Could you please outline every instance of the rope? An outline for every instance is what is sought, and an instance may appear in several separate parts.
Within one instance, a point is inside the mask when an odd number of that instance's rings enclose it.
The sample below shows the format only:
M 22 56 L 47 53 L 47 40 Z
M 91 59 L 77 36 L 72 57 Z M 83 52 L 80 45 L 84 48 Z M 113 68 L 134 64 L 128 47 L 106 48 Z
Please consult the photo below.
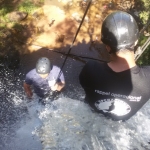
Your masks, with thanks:
M 66 55 L 66 56 L 62 65 L 60 71 L 56 80 L 56 81 L 55 85 L 57 83 L 62 73 L 62 70 L 67 60 L 69 53 L 70 53 L 74 43 L 79 32 L 85 17 L 91 4 L 92 0 L 90 0 L 88 4 L 85 12 L 82 19 L 80 24 L 78 28 L 74 38 L 70 47 L 67 54 Z
M 68 55 L 69 58 L 69 56 L 72 57 L 82 58 L 94 60 L 102 62 L 109 62 L 109 61 L 98 59 L 90 57 L 81 56 L 74 54 L 69 53 L 71 54 L 69 54 L 55 50 L 50 51 L 53 52 L 59 53 L 63 55 Z

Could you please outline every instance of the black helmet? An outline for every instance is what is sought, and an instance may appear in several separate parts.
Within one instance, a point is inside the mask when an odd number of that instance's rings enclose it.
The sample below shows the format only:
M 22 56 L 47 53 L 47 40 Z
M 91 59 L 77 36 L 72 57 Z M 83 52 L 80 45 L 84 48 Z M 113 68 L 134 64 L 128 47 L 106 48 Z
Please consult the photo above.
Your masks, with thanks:
M 134 45 L 138 38 L 139 34 L 139 30 L 136 22 L 133 17 L 129 14 L 125 12 L 121 11 L 116 11 L 107 16 L 104 21 L 102 25 L 101 34 L 101 39 L 103 43 L 110 46 L 112 50 L 113 51 L 115 52 L 121 49 L 133 49 L 134 47 Z
M 50 72 L 51 68 L 50 60 L 49 59 L 45 57 L 42 57 L 37 61 L 36 66 L 36 72 L 40 74 L 46 74 Z

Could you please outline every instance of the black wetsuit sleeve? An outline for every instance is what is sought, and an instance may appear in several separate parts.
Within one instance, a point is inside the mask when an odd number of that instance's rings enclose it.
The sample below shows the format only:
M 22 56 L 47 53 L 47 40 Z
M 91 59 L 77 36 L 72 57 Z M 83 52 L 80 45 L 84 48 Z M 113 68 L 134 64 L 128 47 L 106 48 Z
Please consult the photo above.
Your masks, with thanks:
M 88 68 L 89 64 L 87 63 L 83 68 L 80 73 L 79 76 L 79 81 L 80 83 L 83 88 L 88 86 L 89 85 L 88 80 L 89 82 L 89 77 Z

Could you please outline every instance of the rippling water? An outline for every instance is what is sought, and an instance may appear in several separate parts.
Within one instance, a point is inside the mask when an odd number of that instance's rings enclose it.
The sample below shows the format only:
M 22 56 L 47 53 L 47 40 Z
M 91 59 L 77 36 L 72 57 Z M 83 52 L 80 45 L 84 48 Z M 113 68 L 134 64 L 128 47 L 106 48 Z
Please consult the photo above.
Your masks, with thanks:
M 126 122 L 115 122 L 104 117 L 96 113 L 92 112 L 88 105 L 80 101 L 62 97 L 58 100 L 53 102 L 51 105 L 47 105 L 39 114 L 39 118 L 42 120 L 42 125 L 36 133 L 39 137 L 42 142 L 43 148 L 45 150 L 49 149 L 52 150 L 121 150 L 125 150 L 132 149 L 141 150 L 150 149 L 150 130 L 149 126 L 150 122 L 150 110 L 148 110 L 150 102 L 135 116 Z
M 44 106 L 38 103 L 38 99 L 34 94 L 34 99 L 31 101 L 25 97 L 22 85 L 24 76 L 19 70 L 11 70 L 7 68 L 2 67 L 0 70 L 0 128 L 0 149 L 5 150 L 43 150 L 110 150 L 150 150 L 150 130 L 149 126 L 150 122 L 150 101 L 133 117 L 129 120 L 125 122 L 115 122 L 102 116 L 92 111 L 89 106 L 82 101 L 84 94 L 78 90 L 77 91 L 78 87 L 72 85 L 76 90 L 73 91 L 73 93 L 69 92 L 71 98 L 71 95 L 75 95 L 75 91 L 77 92 L 76 96 L 80 99 L 72 99 L 68 98 L 69 95 L 65 96 L 62 95 L 59 99 L 51 103 Z
M 24 116 L 26 111 L 26 107 L 23 107 L 19 104 L 21 104 L 24 98 L 23 97 L 23 91 L 21 85 L 22 82 L 20 78 L 22 75 L 19 71 L 15 70 L 11 70 L 6 67 L 1 66 L 0 71 L 0 149 L 3 149 L 8 142 L 10 138 L 10 137 L 14 136 L 15 133 L 14 130 L 17 126 L 17 122 L 20 121 L 23 116 Z

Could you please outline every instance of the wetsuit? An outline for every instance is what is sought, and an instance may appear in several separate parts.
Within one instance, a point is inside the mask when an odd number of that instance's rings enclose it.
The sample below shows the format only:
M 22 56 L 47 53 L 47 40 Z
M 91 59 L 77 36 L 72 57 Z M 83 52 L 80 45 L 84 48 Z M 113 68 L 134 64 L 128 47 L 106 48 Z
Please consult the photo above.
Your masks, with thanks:
M 81 72 L 79 77 L 80 83 L 84 89 L 86 94 L 86 98 L 85 99 L 94 110 L 107 116 L 113 119 L 114 120 L 126 120 L 130 118 L 132 116 L 149 100 L 150 96 L 150 67 L 140 67 L 136 66 L 132 68 L 125 71 L 119 72 L 115 72 L 106 64 L 108 63 L 101 63 L 94 61 L 89 61 L 84 67 Z
M 25 83 L 29 85 L 32 85 L 35 92 L 39 97 L 45 97 L 51 90 L 51 88 L 50 87 L 54 85 L 59 73 L 60 70 L 61 69 L 56 66 L 53 66 L 53 67 L 49 74 L 46 78 L 41 78 L 39 75 L 36 71 L 36 69 L 31 70 L 31 71 L 26 74 Z M 58 82 L 63 82 L 65 81 L 64 78 L 63 72 L 60 77 Z

